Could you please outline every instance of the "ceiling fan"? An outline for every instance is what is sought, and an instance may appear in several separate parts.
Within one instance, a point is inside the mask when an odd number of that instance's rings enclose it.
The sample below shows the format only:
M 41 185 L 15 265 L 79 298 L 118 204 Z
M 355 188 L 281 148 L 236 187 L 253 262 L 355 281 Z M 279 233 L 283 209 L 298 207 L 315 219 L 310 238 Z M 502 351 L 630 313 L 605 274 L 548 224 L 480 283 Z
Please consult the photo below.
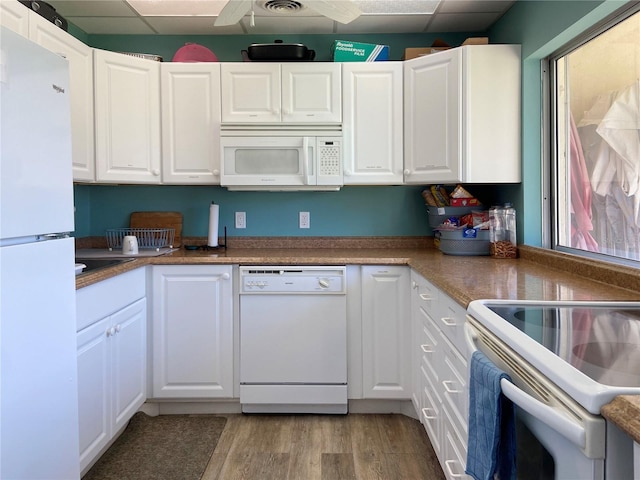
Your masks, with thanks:
M 306 7 L 332 20 L 345 24 L 349 23 L 358 17 L 362 12 L 356 5 L 349 0 L 343 0 L 339 1 L 333 0 L 267 0 L 261 2 L 266 10 L 279 13 L 294 13 L 301 10 Z M 235 24 L 250 11 L 252 15 L 252 25 L 253 23 L 253 7 L 256 0 L 229 0 L 220 13 L 214 24 L 216 26 L 225 26 Z

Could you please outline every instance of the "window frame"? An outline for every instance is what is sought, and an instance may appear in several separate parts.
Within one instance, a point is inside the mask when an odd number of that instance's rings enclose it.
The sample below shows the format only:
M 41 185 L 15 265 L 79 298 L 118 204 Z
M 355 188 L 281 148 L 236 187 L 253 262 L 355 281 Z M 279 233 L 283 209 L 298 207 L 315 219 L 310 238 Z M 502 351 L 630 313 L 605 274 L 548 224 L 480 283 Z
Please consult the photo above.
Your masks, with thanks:
M 630 5 L 626 5 L 567 43 L 541 61 L 540 69 L 541 73 L 541 99 L 543 107 L 541 114 L 542 170 L 542 241 L 543 247 L 561 252 L 610 263 L 640 268 L 640 261 L 596 252 L 592 252 L 559 244 L 559 203 L 556 201 L 558 197 L 558 171 L 559 167 L 558 156 L 558 117 L 556 65 L 557 61 L 640 11 L 640 2 L 636 2 Z

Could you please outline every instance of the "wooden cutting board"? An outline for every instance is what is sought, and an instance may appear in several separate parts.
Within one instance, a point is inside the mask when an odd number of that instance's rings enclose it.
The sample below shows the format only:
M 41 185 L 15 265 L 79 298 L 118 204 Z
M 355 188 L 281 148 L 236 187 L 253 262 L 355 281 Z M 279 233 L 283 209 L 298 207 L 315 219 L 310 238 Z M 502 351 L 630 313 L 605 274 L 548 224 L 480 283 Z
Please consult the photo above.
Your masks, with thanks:
M 179 212 L 160 212 L 132 212 L 130 216 L 130 228 L 171 228 L 175 230 L 173 247 L 180 247 L 181 243 L 183 220 L 183 215 Z

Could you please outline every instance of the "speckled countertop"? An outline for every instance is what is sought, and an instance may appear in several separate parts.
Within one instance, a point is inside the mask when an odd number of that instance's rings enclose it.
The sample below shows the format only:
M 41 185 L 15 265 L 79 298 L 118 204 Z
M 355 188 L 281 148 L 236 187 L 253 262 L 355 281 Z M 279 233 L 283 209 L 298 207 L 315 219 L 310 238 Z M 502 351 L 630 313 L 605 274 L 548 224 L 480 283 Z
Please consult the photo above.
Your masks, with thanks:
M 146 265 L 189 264 L 292 265 L 408 265 L 465 307 L 473 300 L 485 298 L 506 299 L 559 300 L 617 300 L 640 301 L 640 271 L 635 268 L 611 265 L 566 254 L 528 246 L 519 246 L 519 259 L 495 259 L 490 257 L 445 255 L 432 247 L 432 241 L 428 236 L 414 239 L 378 238 L 362 239 L 334 238 L 278 238 L 228 242 L 229 248 L 211 251 L 188 251 L 184 248 L 163 256 L 141 258 L 106 269 L 76 276 L 76 288 L 82 288 L 105 279 Z M 640 398 L 621 395 L 603 409 L 603 414 L 630 434 L 636 441 L 640 441 Z M 268 248 L 275 245 L 279 248 Z

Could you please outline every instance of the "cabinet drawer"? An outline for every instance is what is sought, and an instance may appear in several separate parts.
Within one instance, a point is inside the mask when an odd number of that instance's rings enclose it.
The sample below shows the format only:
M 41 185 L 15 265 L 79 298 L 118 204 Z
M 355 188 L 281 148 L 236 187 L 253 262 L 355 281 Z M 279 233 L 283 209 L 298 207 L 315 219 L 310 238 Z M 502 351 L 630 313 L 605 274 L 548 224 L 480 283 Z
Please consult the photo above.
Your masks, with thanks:
M 466 436 L 468 420 L 468 393 L 467 364 L 465 360 L 461 355 L 451 344 L 447 339 L 442 338 L 442 370 L 441 383 L 444 401 L 450 405 L 453 418 L 461 432 Z
M 431 380 L 437 385 L 440 377 L 439 373 L 441 370 L 439 366 L 440 356 L 439 352 L 440 350 L 441 337 L 437 328 L 431 318 L 424 316 L 420 324 L 421 329 L 419 335 L 420 343 L 419 347 L 420 363 L 430 376 Z
M 445 476 L 448 480 L 459 479 L 467 480 L 472 478 L 464 473 L 466 466 L 467 447 L 466 434 L 463 435 L 455 426 L 455 424 L 452 420 L 452 416 L 447 405 L 444 405 L 442 410 L 443 420 L 443 453 L 441 460 Z
M 429 379 L 427 374 L 422 367 L 421 372 L 421 399 L 422 407 L 420 413 L 420 420 L 424 426 L 437 456 L 440 456 L 442 445 L 442 404 L 441 400 L 437 394 L 437 391 Z
M 466 321 L 466 310 L 454 300 L 442 293 L 440 299 L 440 305 L 441 307 L 439 316 L 435 317 L 438 325 L 445 337 L 462 353 L 465 358 L 467 357 L 466 346 L 464 335 L 464 325 Z
M 143 267 L 132 271 L 124 273 L 83 288 L 76 291 L 76 318 L 78 331 L 113 313 L 145 296 L 146 292 L 145 279 L 145 268 Z
M 438 318 L 438 307 L 439 293 L 438 289 L 420 275 L 412 271 L 412 287 L 414 290 L 414 297 L 417 306 L 433 318 Z

